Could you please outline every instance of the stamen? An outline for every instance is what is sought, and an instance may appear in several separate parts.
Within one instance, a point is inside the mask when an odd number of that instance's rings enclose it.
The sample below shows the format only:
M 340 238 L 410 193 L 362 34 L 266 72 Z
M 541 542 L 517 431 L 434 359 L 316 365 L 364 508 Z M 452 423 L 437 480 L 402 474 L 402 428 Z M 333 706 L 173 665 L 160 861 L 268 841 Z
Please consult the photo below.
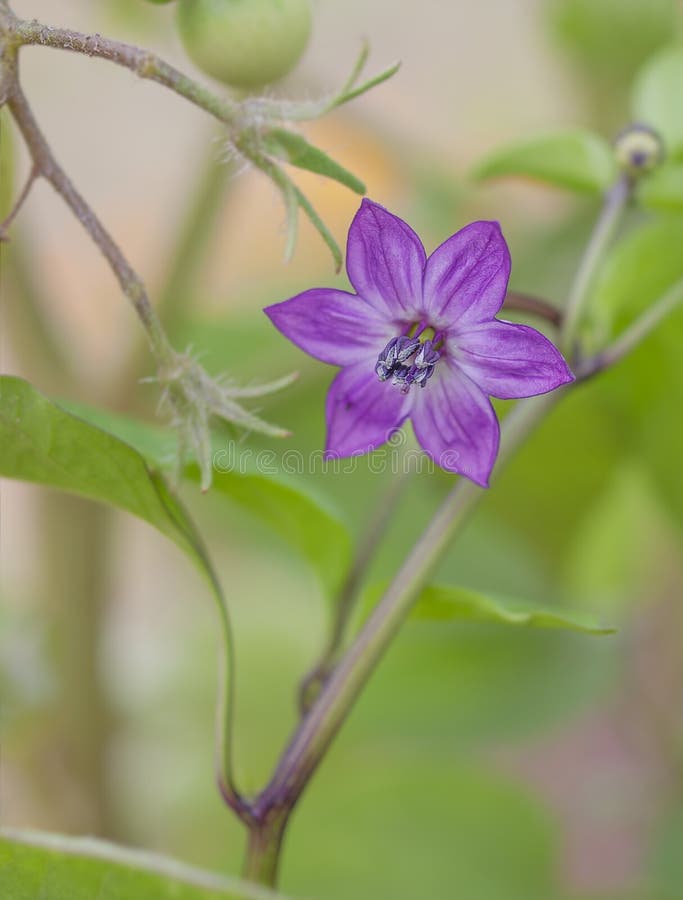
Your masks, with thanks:
M 399 385 L 404 393 L 408 392 L 412 384 L 418 384 L 423 388 L 432 375 L 436 364 L 442 356 L 434 347 L 435 340 L 429 339 L 421 342 L 417 337 L 427 327 L 423 324 L 413 337 L 403 335 L 391 339 L 378 358 L 375 368 L 375 372 L 381 381 L 387 381 L 391 376 L 393 385 Z

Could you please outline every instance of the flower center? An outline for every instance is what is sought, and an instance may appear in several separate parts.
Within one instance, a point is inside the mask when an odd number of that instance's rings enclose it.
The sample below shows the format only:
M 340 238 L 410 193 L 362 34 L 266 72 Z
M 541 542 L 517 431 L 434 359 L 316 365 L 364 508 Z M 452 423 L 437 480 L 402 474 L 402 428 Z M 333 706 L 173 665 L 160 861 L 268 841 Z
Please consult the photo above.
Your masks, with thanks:
M 435 346 L 441 346 L 440 336 L 436 334 L 430 339 L 421 340 L 420 336 L 427 326 L 420 324 L 412 336 L 405 334 L 391 339 L 379 355 L 374 369 L 381 382 L 391 378 L 394 385 L 399 385 L 402 392 L 407 393 L 414 383 L 424 388 L 441 356 Z M 412 325 L 409 331 L 413 331 Z

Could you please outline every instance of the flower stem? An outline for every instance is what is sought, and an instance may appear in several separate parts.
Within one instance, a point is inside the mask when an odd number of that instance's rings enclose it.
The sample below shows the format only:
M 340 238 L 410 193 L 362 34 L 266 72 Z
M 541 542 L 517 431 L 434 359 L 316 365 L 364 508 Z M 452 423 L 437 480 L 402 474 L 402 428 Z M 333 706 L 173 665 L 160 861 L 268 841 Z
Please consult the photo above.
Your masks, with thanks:
M 635 321 L 615 339 L 613 343 L 579 367 L 576 373 L 578 377 L 584 380 L 614 365 L 638 346 L 669 315 L 679 306 L 683 303 L 683 278 L 676 283 L 648 308 L 646 312 Z
M 632 192 L 632 182 L 626 175 L 622 175 L 607 193 L 599 216 L 583 256 L 570 292 L 565 310 L 561 334 L 561 346 L 570 361 L 576 358 L 576 346 L 577 334 L 594 279 L 605 252 L 615 233 Z
M 293 736 L 269 784 L 252 807 L 258 819 L 282 809 L 291 811 L 351 709 L 357 697 L 399 628 L 408 615 L 419 593 L 455 534 L 462 526 L 471 512 L 485 495 L 484 491 L 469 481 L 460 479 L 445 499 L 348 651 L 325 684 L 319 696 Z M 506 461 L 549 409 L 555 405 L 566 389 L 519 403 L 503 423 L 499 466 Z
M 249 828 L 247 848 L 242 876 L 251 882 L 271 887 L 276 886 L 283 839 L 289 815 L 289 810 L 280 810 L 277 815 L 269 818 L 262 825 L 254 825 Z
M 393 518 L 394 512 L 406 486 L 408 472 L 404 471 L 392 479 L 388 491 L 381 497 L 376 513 L 359 541 L 355 557 L 334 603 L 334 616 L 331 630 L 325 650 L 316 664 L 301 682 L 299 693 L 300 707 L 303 713 L 307 712 L 320 689 L 329 677 L 343 643 L 347 629 L 358 595 L 358 591 L 377 550 Z

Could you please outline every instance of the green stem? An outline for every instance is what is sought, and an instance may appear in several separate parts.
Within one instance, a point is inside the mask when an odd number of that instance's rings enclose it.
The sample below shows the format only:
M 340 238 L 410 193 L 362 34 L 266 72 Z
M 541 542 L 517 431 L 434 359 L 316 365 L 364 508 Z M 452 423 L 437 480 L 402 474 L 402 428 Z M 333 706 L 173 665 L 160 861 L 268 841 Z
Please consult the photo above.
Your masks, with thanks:
M 293 807 L 351 709 L 357 697 L 399 628 L 409 613 L 418 594 L 454 536 L 486 493 L 471 482 L 460 479 L 444 501 L 346 654 L 325 685 L 319 697 L 295 733 L 270 782 L 254 806 L 255 815 L 261 819 L 270 811 Z M 559 391 L 519 403 L 503 423 L 499 469 L 538 422 L 558 401 L 566 390 Z
M 358 595 L 358 592 L 376 551 L 393 519 L 396 507 L 405 488 L 408 473 L 405 471 L 391 480 L 389 488 L 379 501 L 376 512 L 358 543 L 355 557 L 334 603 L 334 614 L 331 631 L 325 648 L 319 660 L 302 681 L 299 690 L 300 707 L 303 713 L 307 711 L 334 667 L 336 659 L 342 646 Z
M 649 334 L 653 332 L 662 321 L 683 303 L 683 279 L 677 282 L 647 309 L 645 313 L 635 321 L 610 345 L 579 368 L 577 375 L 584 380 L 615 364 L 637 347 Z
M 622 175 L 615 183 L 606 195 L 602 209 L 588 243 L 580 264 L 569 295 L 565 311 L 561 333 L 561 346 L 569 360 L 575 359 L 575 348 L 578 331 L 594 279 L 605 252 L 617 229 L 632 192 L 632 183 L 626 175 Z
M 157 312 L 168 333 L 172 335 L 186 306 L 205 257 L 208 241 L 223 205 L 227 185 L 233 173 L 233 165 L 220 159 L 214 140 L 208 142 L 209 149 L 204 162 L 200 167 L 199 176 L 172 253 L 167 276 L 158 297 Z
M 243 877 L 250 882 L 274 888 L 277 882 L 282 845 L 288 819 L 289 811 L 279 811 L 277 815 L 268 818 L 264 823 L 250 827 L 248 834 L 248 840 L 243 873 Z

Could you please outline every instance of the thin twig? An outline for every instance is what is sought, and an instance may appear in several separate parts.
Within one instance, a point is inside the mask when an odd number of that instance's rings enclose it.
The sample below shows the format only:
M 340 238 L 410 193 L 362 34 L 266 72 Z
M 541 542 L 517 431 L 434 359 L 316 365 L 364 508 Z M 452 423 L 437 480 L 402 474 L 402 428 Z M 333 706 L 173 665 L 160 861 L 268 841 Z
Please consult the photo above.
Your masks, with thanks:
M 19 84 L 15 78 L 8 99 L 8 107 L 24 139 L 32 159 L 37 174 L 45 178 L 66 203 L 105 257 L 123 292 L 133 305 L 147 332 L 154 349 L 162 358 L 168 348 L 168 344 L 149 299 L 143 282 L 128 262 L 118 246 L 56 160 L 41 131 Z
M 577 380 L 585 381 L 602 371 L 613 366 L 640 345 L 661 323 L 670 314 L 683 303 L 683 280 L 679 280 L 657 300 L 649 307 L 647 311 L 616 338 L 613 343 L 580 366 L 576 372 Z
M 155 81 L 178 94 L 226 124 L 233 124 L 239 116 L 239 106 L 234 101 L 217 95 L 181 72 L 150 51 L 94 34 L 90 35 L 71 30 L 47 26 L 36 21 L 30 22 L 17 20 L 14 27 L 15 39 L 19 45 L 37 45 L 55 48 L 104 59 L 131 70 L 141 78 Z
M 626 174 L 622 174 L 607 193 L 599 216 L 582 258 L 567 301 L 562 326 L 561 347 L 571 362 L 575 360 L 577 335 L 597 270 L 617 229 L 633 191 L 633 183 Z
M 9 239 L 7 232 L 26 200 L 35 182 L 39 175 L 39 171 L 36 165 L 33 163 L 24 187 L 18 197 L 11 211 L 5 219 L 0 225 L 0 241 L 7 242 Z

